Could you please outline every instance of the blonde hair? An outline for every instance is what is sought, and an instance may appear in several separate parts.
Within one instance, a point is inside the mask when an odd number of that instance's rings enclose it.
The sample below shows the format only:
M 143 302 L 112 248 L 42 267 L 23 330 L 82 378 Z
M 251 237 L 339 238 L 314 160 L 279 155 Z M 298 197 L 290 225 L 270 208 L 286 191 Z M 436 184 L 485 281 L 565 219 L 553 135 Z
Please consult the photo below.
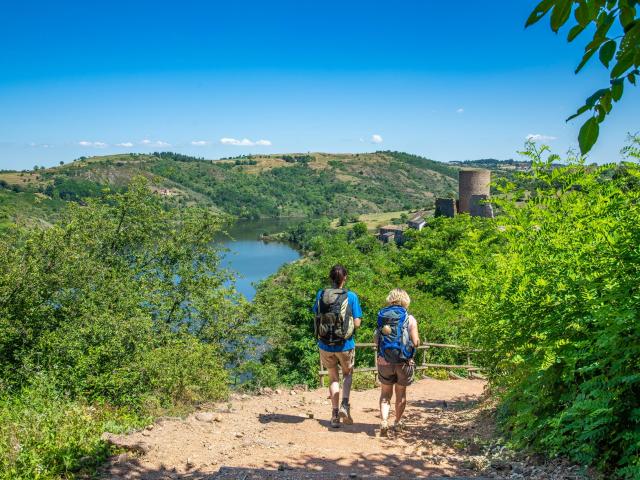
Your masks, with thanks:
M 407 309 L 410 304 L 410 298 L 407 292 L 402 289 L 397 288 L 390 291 L 386 299 L 387 305 L 399 305 Z

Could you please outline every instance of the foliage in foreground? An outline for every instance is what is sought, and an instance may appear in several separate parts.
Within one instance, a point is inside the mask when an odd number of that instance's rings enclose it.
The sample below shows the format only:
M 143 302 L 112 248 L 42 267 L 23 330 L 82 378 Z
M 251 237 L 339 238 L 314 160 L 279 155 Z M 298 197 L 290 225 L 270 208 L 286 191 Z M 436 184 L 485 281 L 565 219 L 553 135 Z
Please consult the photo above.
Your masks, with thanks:
M 573 11 L 576 22 L 568 32 L 567 41 L 572 42 L 585 31 L 592 36 L 585 46 L 583 56 L 575 71 L 579 73 L 597 52 L 601 63 L 609 72 L 609 85 L 594 92 L 568 121 L 587 112 L 591 114 L 581 127 L 578 139 L 582 154 L 589 152 L 599 136 L 599 126 L 611 111 L 614 103 L 622 99 L 625 83 L 630 87 L 636 85 L 637 78 L 640 74 L 640 17 L 638 13 L 639 0 L 541 0 L 533 10 L 526 22 L 526 28 L 537 22 L 549 13 L 551 29 L 556 32 L 569 21 Z
M 592 464 L 626 478 L 640 478 L 640 291 L 638 280 L 640 273 L 640 167 L 632 163 L 589 168 L 578 162 L 561 169 L 549 169 L 554 156 L 543 162 L 544 149 L 533 149 L 532 154 L 537 178 L 542 186 L 522 208 L 505 200 L 500 206 L 504 213 L 496 222 L 497 232 L 504 241 L 501 251 L 480 261 L 470 257 L 465 265 L 468 291 L 463 301 L 473 340 L 484 350 L 484 363 L 490 370 L 490 379 L 503 398 L 502 420 L 516 442 L 552 454 L 566 455 L 584 464 Z
M 228 381 L 224 365 L 234 359 L 226 348 L 242 341 L 243 304 L 225 284 L 230 277 L 219 268 L 219 253 L 213 239 L 225 220 L 202 208 L 165 209 L 143 180 L 135 180 L 126 192 L 109 195 L 102 200 L 89 200 L 86 207 L 72 204 L 59 223 L 47 228 L 11 229 L 0 237 L 0 390 L 4 392 L 0 400 L 0 463 L 8 478 L 54 478 L 73 475 L 85 455 L 91 465 L 105 455 L 106 447 L 98 438 L 105 428 L 123 429 L 152 412 L 194 402 L 224 398 Z
M 75 475 L 88 475 L 105 460 L 111 452 L 108 446 L 100 438 L 103 431 L 119 433 L 144 424 L 146 418 L 134 412 L 102 406 L 93 406 L 81 401 L 69 399 L 47 384 L 42 378 L 18 394 L 0 398 L 0 480 L 26 480 L 37 479 L 71 478 Z

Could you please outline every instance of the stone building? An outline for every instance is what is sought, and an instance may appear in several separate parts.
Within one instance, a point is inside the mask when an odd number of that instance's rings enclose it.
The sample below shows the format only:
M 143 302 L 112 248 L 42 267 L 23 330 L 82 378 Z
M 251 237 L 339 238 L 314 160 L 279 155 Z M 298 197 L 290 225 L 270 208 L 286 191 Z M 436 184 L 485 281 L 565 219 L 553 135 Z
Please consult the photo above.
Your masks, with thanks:
M 457 203 L 455 199 L 447 198 L 437 198 L 435 205 L 435 216 L 444 216 L 452 218 L 456 215 L 457 211 Z
M 383 243 L 388 243 L 394 240 L 396 244 L 402 244 L 404 240 L 404 234 L 405 226 L 401 225 L 387 225 L 379 228 L 378 237 Z

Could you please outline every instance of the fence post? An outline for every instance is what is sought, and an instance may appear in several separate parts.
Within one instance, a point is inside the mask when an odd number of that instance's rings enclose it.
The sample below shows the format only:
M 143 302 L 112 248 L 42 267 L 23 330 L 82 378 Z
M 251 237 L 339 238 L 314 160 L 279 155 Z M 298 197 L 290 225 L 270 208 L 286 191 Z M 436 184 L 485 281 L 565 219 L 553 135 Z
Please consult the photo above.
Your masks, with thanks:
M 377 350 L 377 345 L 376 345 L 372 348 L 374 348 L 374 365 L 375 369 L 374 376 L 374 382 L 377 387 L 379 385 L 378 372 L 378 362 L 377 357 L 378 359 Z

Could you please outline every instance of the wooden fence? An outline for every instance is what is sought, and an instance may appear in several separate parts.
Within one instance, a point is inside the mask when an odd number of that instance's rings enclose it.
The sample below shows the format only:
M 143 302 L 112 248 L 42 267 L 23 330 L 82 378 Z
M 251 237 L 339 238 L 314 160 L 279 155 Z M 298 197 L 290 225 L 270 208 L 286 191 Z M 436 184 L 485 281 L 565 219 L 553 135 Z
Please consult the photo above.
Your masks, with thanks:
M 433 369 L 444 369 L 449 370 L 460 369 L 465 370 L 471 375 L 482 370 L 481 368 L 473 365 L 471 361 L 471 354 L 480 350 L 457 345 L 433 343 L 426 342 L 418 346 L 416 354 L 414 358 L 416 370 Z M 430 349 L 438 349 L 436 348 L 449 349 L 456 349 L 466 354 L 466 364 L 461 365 L 457 364 L 449 364 L 427 363 L 427 354 Z M 373 343 L 356 343 L 356 349 L 361 348 L 372 348 L 374 351 L 374 367 L 364 367 L 354 368 L 354 373 L 369 372 L 373 372 L 375 378 L 376 384 L 378 383 L 377 366 L 377 344 Z M 321 387 L 324 386 L 324 377 L 328 377 L 328 372 L 320 360 L 320 368 L 318 372 Z

